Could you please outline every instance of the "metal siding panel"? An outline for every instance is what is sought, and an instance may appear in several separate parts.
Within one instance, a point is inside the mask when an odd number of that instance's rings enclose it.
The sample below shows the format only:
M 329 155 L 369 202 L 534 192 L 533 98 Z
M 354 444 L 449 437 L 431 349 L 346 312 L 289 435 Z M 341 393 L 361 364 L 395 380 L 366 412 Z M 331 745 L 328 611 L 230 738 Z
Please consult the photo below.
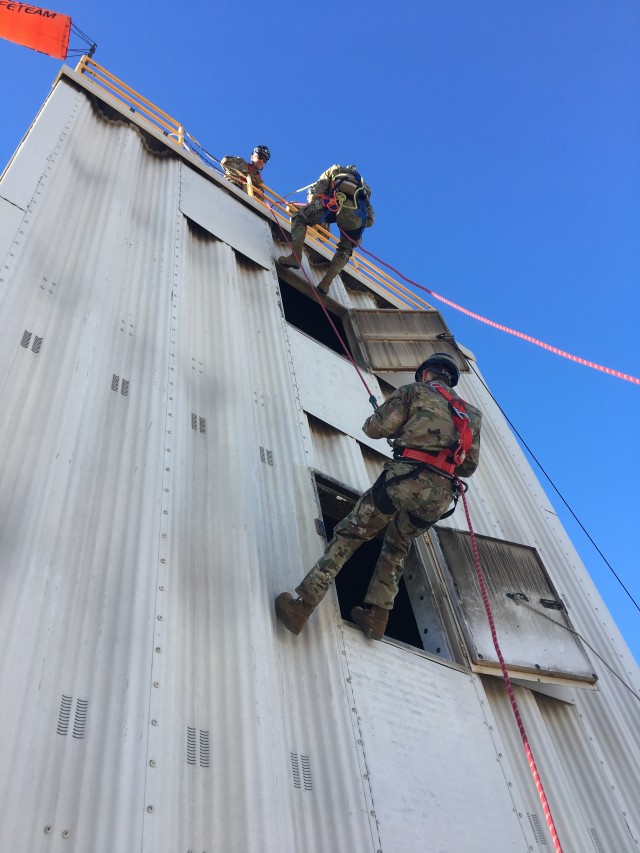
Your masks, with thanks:
M 371 412 L 367 393 L 353 366 L 349 361 L 295 328 L 289 325 L 288 334 L 301 403 L 304 410 L 360 442 L 384 454 L 384 442 L 368 438 L 362 431 L 362 425 Z M 382 397 L 377 379 L 371 374 L 361 371 L 368 386 L 376 397 Z M 387 449 L 390 458 L 392 452 Z
M 269 227 L 266 222 L 259 218 L 239 201 L 191 169 L 183 167 L 181 173 L 181 189 L 180 208 L 184 214 L 211 233 L 266 269 L 273 268 L 273 244 Z
M 0 826 L 0 846 L 4 849 L 39 849 L 44 838 L 52 850 L 66 844 L 65 831 L 76 850 L 106 851 L 139 849 L 142 833 L 144 767 L 157 552 L 169 318 L 177 192 L 177 165 L 147 157 L 138 134 L 130 128 L 100 124 L 85 102 L 70 136 L 24 217 L 24 237 L 9 266 L 1 298 L 0 364 L 4 365 L 0 432 L 6 453 L 4 507 L 0 524 L 2 586 L 0 632 L 3 650 L 2 765 L 14 768 L 2 790 L 7 817 Z M 24 329 L 32 333 L 27 346 L 19 346 Z M 42 339 L 39 353 L 33 348 L 36 336 Z M 72 714 L 65 734 L 65 712 Z
M 16 241 L 20 242 L 21 235 L 18 233 L 24 214 L 24 210 L 19 207 L 12 204 L 0 197 L 0 286 L 4 283 L 3 262 L 9 263 L 10 259 L 6 257 L 9 252 Z
M 356 492 L 364 492 L 371 484 L 364 462 L 362 453 L 359 443 L 330 426 L 309 416 L 309 425 L 315 451 L 314 468 L 319 471 L 348 486 Z
M 527 849 L 526 838 L 516 816 L 514 807 L 474 685 L 474 677 L 388 643 L 367 641 L 359 632 L 345 627 L 344 638 L 357 718 L 365 754 L 382 848 L 386 853 L 436 853 L 467 850 L 477 853 L 496 853 L 496 815 L 500 815 L 500 853 Z
M 588 738 L 580 723 L 579 713 L 573 705 L 534 694 L 516 685 L 514 691 L 531 747 L 563 849 L 569 851 L 583 851 L 595 849 L 590 830 L 594 830 L 603 843 L 603 850 L 630 853 L 637 848 L 630 833 L 627 818 L 617 804 Z M 486 693 L 508 748 L 511 764 L 526 802 L 527 811 L 538 816 L 547 843 L 551 848 L 551 840 L 518 728 L 513 715 L 504 685 L 497 679 L 486 678 L 484 682 Z M 636 811 L 638 804 L 637 789 L 634 796 Z
M 312 521 L 317 514 L 311 476 L 307 467 L 299 412 L 292 382 L 275 275 L 239 261 L 228 246 L 186 228 L 180 287 L 174 308 L 176 334 L 175 433 L 168 438 L 165 471 L 166 541 L 161 544 L 160 587 L 155 647 L 151 716 L 159 723 L 150 729 L 147 801 L 155 811 L 146 814 L 144 849 L 156 853 L 178 849 L 273 850 L 371 850 L 371 835 L 334 631 L 334 610 L 327 602 L 302 638 L 294 638 L 275 622 L 274 595 L 295 583 L 323 548 Z M 201 766 L 199 755 L 200 730 L 208 732 L 210 767 Z M 197 731 L 196 761 L 189 764 L 188 728 Z M 191 428 L 191 413 L 207 418 L 206 434 Z M 295 754 L 301 785 L 295 787 L 291 753 Z
M 55 89 L 55 96 L 49 96 L 28 131 L 28 145 L 25 144 L 26 135 L 0 179 L 0 196 L 21 208 L 26 208 L 33 196 L 39 182 L 63 146 L 78 110 L 86 104 L 86 100 L 68 83 L 60 81 Z

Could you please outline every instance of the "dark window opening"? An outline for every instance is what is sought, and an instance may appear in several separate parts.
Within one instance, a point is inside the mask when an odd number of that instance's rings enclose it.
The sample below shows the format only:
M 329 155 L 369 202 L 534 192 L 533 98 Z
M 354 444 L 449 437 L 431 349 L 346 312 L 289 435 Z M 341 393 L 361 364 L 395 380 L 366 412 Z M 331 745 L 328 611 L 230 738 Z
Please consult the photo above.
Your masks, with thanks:
M 321 306 L 310 293 L 310 287 L 306 285 L 310 295 L 307 295 L 280 278 L 279 282 L 284 315 L 286 320 L 301 331 L 338 353 L 346 356 L 343 348 L 334 330 L 328 320 Z M 328 312 L 352 358 L 353 352 L 346 330 L 340 317 L 332 311 Z
M 351 622 L 351 608 L 362 604 L 382 546 L 383 533 L 369 542 L 364 542 L 345 564 L 336 578 L 336 589 L 339 601 L 341 615 L 344 620 Z M 401 579 L 399 592 L 389 618 L 386 636 L 422 650 L 426 647 L 422 641 L 404 579 Z M 316 481 L 320 498 L 327 541 L 332 537 L 334 526 L 356 505 L 354 496 L 317 477 Z

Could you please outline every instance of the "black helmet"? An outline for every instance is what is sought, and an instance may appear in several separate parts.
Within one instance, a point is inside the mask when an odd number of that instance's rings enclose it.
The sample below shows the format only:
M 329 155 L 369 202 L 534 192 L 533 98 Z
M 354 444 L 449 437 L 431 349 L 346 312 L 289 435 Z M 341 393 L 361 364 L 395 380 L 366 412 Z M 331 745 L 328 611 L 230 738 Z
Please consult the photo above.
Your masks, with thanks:
M 458 383 L 460 375 L 460 371 L 456 362 L 451 356 L 445 353 L 435 353 L 421 363 L 417 369 L 415 375 L 415 382 L 421 382 L 422 373 L 426 370 L 431 370 L 435 372 L 446 372 L 450 378 L 450 386 L 453 387 Z
M 269 161 L 271 155 L 268 147 L 259 145 L 253 149 L 252 154 L 254 154 L 263 157 L 265 161 L 265 163 Z

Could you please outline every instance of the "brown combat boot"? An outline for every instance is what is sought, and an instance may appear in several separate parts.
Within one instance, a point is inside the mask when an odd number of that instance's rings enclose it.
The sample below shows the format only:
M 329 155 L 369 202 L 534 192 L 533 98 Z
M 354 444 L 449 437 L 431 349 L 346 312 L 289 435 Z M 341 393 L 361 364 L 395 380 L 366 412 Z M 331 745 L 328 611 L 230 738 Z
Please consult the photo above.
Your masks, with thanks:
M 351 619 L 355 622 L 370 639 L 380 640 L 384 635 L 388 621 L 389 611 L 382 608 L 376 605 L 372 604 L 364 607 L 357 606 L 351 610 Z
M 292 232 L 291 254 L 281 256 L 277 259 L 279 264 L 283 266 L 296 269 L 300 267 L 303 254 L 304 243 L 306 232 L 306 228 L 299 228 L 296 228 Z
M 329 291 L 331 284 L 334 279 L 343 269 L 346 265 L 348 259 L 339 257 L 338 258 L 334 257 L 330 263 L 328 268 L 324 275 L 318 284 L 317 289 L 324 294 L 327 295 Z
M 300 598 L 296 599 L 288 592 L 283 592 L 275 599 L 275 606 L 277 615 L 287 629 L 294 634 L 297 635 L 301 632 L 315 608 L 304 601 Z

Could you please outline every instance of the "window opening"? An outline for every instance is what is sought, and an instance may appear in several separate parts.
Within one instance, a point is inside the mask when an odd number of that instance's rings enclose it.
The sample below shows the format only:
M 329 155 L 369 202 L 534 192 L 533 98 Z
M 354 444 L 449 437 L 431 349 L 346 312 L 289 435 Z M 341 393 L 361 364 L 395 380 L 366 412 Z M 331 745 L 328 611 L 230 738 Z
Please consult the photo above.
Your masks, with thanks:
M 344 351 L 322 308 L 315 299 L 308 296 L 289 283 L 279 278 L 281 297 L 285 319 L 293 326 L 344 357 Z M 359 360 L 354 354 L 354 349 L 350 332 L 346 329 L 340 316 L 327 308 L 329 313 L 350 353 L 355 360 Z
M 404 575 L 400 582 L 398 595 L 390 615 L 385 637 L 440 656 L 446 659 L 453 659 L 439 615 L 439 607 L 421 557 L 414 544 L 406 560 Z M 347 562 L 337 576 L 335 584 L 342 618 L 351 623 L 351 609 L 362 603 L 376 563 L 381 552 L 384 530 L 374 540 L 363 543 Z M 355 492 L 325 476 L 316 473 L 316 482 L 327 540 L 331 539 L 335 525 L 352 510 L 358 498 Z

